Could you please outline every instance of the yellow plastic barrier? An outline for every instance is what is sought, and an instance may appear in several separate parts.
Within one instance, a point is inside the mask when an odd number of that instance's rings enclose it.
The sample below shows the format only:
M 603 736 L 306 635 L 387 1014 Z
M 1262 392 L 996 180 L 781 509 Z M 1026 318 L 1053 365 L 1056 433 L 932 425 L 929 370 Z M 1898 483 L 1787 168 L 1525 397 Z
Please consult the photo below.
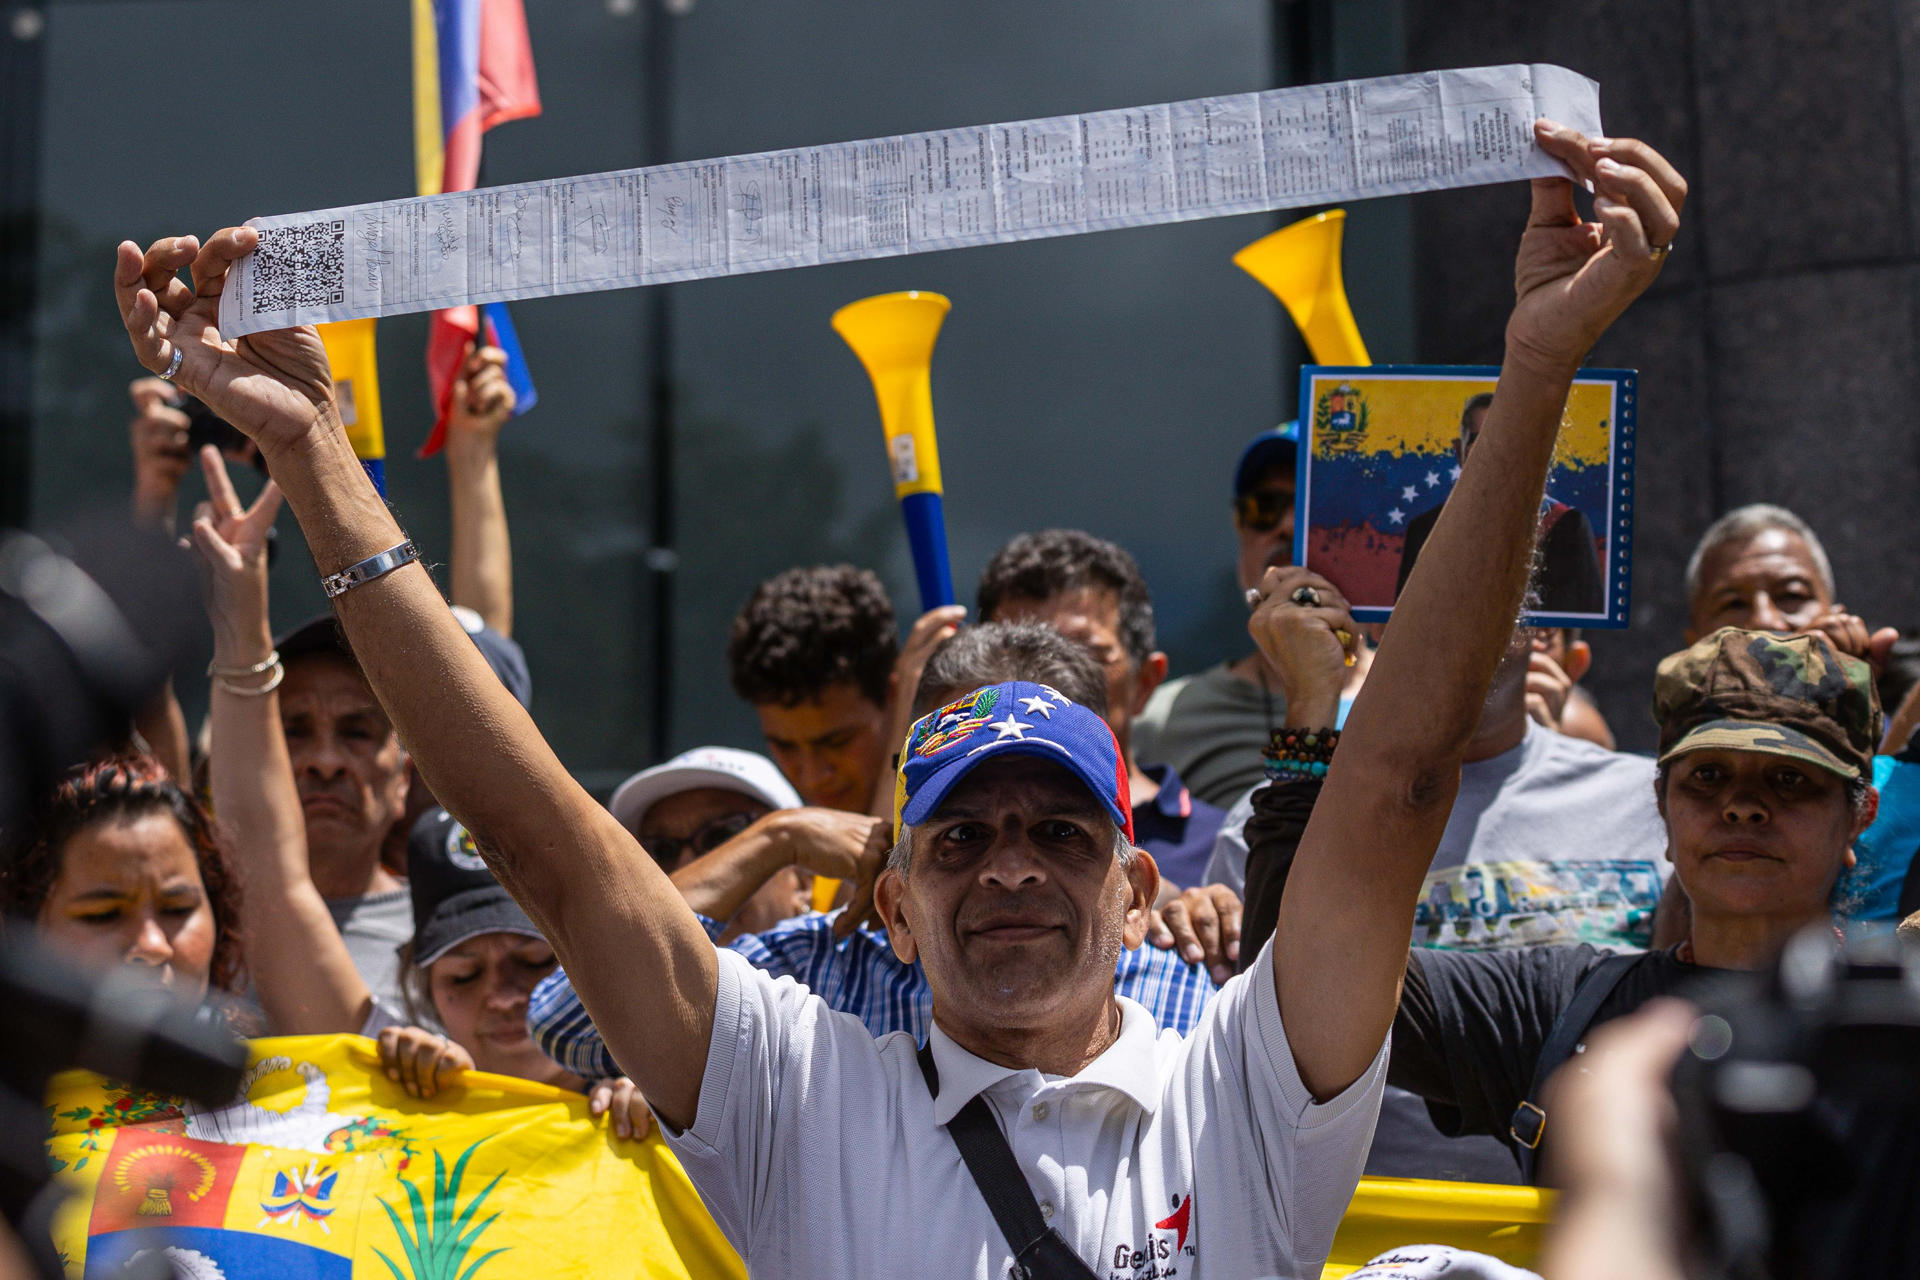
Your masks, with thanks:
M 1536 1188 L 1389 1178 L 1363 1178 L 1338 1231 L 1329 1260 L 1322 1273 L 1323 1280 L 1337 1280 L 1358 1269 L 1369 1260 L 1396 1247 L 1411 1244 L 1442 1244 L 1491 1255 L 1514 1265 L 1532 1269 L 1537 1261 L 1543 1227 L 1549 1221 L 1554 1193 Z

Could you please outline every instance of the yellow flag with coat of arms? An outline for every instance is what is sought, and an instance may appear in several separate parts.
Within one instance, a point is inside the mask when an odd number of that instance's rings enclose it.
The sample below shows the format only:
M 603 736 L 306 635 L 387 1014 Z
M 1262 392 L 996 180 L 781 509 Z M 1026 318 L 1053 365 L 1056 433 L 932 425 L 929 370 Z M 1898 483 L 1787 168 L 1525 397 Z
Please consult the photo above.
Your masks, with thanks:
M 139 1255 L 160 1252 L 189 1280 L 352 1280 L 507 1280 L 512 1277 L 679 1278 L 744 1277 L 744 1268 L 702 1205 L 676 1158 L 654 1134 L 639 1143 L 617 1137 L 579 1094 L 519 1079 L 471 1071 L 431 1100 L 410 1098 L 381 1072 L 373 1042 L 354 1036 L 272 1038 L 255 1041 L 239 1100 L 215 1111 L 129 1090 L 87 1073 L 66 1073 L 49 1089 L 50 1160 L 71 1195 L 55 1219 L 54 1241 L 70 1278 L 115 1276 Z

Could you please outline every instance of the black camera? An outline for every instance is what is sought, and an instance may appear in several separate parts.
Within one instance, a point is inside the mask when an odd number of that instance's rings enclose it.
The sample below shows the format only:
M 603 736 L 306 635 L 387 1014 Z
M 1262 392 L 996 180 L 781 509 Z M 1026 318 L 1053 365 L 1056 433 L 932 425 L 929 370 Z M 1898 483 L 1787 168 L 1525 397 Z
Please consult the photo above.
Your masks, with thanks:
M 246 460 L 264 473 L 265 469 L 263 458 L 255 446 L 240 430 L 221 418 L 201 400 L 180 392 L 171 403 L 188 416 L 188 446 L 195 455 L 206 445 L 213 445 L 226 457 Z
M 192 649 L 199 625 L 194 575 L 185 555 L 160 533 L 134 528 L 118 514 L 84 519 L 51 538 L 0 529 L 0 837 L 0 856 L 8 856 L 7 842 L 30 828 L 38 806 L 64 771 L 112 741 Z M 48 1229 L 61 1194 L 50 1182 L 44 1147 L 46 1081 L 69 1066 L 84 1066 L 136 1085 L 218 1106 L 233 1096 L 246 1060 L 245 1048 L 226 1028 L 172 1004 L 165 993 L 116 973 L 101 977 L 81 972 L 70 960 L 38 951 L 27 922 L 0 925 L 0 1106 L 0 1218 L 15 1233 L 39 1275 L 62 1275 Z M 143 1273 L 159 1280 L 172 1270 L 155 1264 Z
M 1691 1273 L 1748 1280 L 1920 1275 L 1920 945 L 1891 934 L 1836 943 L 1831 928 L 1812 927 L 1792 940 L 1772 973 L 1731 976 L 1696 993 L 1703 1014 L 1675 1071 L 1673 1086 L 1679 1113 L 1679 1156 L 1692 1222 Z

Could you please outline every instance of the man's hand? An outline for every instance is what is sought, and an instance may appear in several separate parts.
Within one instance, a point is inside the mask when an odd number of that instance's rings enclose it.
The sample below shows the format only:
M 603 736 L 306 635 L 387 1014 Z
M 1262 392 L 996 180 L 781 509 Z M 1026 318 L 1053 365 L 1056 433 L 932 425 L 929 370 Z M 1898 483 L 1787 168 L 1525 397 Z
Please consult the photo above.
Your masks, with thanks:
M 183 357 L 173 385 L 197 397 L 270 454 L 301 441 L 320 416 L 333 417 L 333 386 L 325 350 L 313 325 L 254 334 L 227 342 L 217 330 L 219 296 L 232 263 L 255 250 L 259 237 L 252 228 L 230 227 L 215 234 L 203 248 L 197 237 L 170 237 L 155 242 L 144 255 L 130 240 L 118 245 L 114 283 L 117 304 L 134 351 L 142 366 L 156 374 L 166 371 L 177 349 Z M 191 266 L 192 287 L 178 279 L 179 269 Z
M 1821 634 L 1840 652 L 1860 659 L 1869 663 L 1876 677 L 1883 673 L 1900 634 L 1893 627 L 1871 631 L 1863 619 L 1849 612 L 1844 604 L 1836 602 L 1807 626 L 1804 632 Z
M 501 348 L 470 343 L 451 390 L 448 417 L 449 446 L 455 439 L 477 436 L 492 441 L 511 416 L 516 405 L 516 396 L 505 375 L 506 354 Z
M 1272 943 L 1276 996 L 1299 1077 L 1316 1099 L 1329 1100 L 1362 1076 L 1381 1049 L 1396 1012 L 1414 903 L 1457 797 L 1459 770 L 1525 593 L 1543 488 L 1572 379 L 1595 339 L 1656 277 L 1678 225 L 1686 186 L 1668 163 L 1643 143 L 1628 139 L 1591 139 L 1547 121 L 1537 121 L 1538 144 L 1596 189 L 1595 223 L 1581 220 L 1568 179 L 1534 181 L 1530 217 L 1516 260 L 1516 307 L 1507 329 L 1506 360 L 1472 453 L 1395 605 L 1394 616 L 1354 707 L 1291 868 Z
M 1326 579 L 1297 565 L 1268 568 L 1257 590 L 1260 598 L 1248 620 L 1248 631 L 1266 660 L 1279 675 L 1290 725 L 1309 728 L 1332 727 L 1337 719 L 1340 698 L 1360 634 L 1344 595 Z M 1319 604 L 1294 602 L 1293 593 L 1305 590 L 1317 595 Z
M 913 710 L 916 693 L 926 665 L 934 651 L 957 631 L 966 619 L 966 608 L 960 605 L 946 605 L 926 611 L 914 623 L 896 658 L 890 678 L 885 720 L 889 755 L 899 750 L 914 719 Z M 892 818 L 894 775 L 884 768 L 877 779 L 868 812 L 877 817 Z
M 188 415 L 173 405 L 174 387 L 160 378 L 150 377 L 134 380 L 127 389 L 136 411 L 129 428 L 134 468 L 133 506 L 136 520 L 147 526 L 171 528 L 179 486 L 191 462 Z
M 1535 649 L 1530 651 L 1528 672 L 1525 681 L 1525 702 L 1527 713 L 1536 723 L 1556 732 L 1560 731 L 1574 681 L 1549 654 Z
M 1533 180 L 1533 211 L 1515 263 L 1516 305 L 1507 329 L 1508 358 L 1525 362 L 1532 371 L 1556 377 L 1571 375 L 1606 328 L 1657 276 L 1679 228 L 1688 185 L 1678 172 L 1647 144 L 1633 139 L 1592 137 L 1545 119 L 1535 122 L 1535 139 L 1544 151 L 1571 167 L 1576 179 L 1591 185 L 1595 222 L 1583 221 L 1575 207 L 1573 182 L 1558 178 Z
M 781 810 L 762 820 L 776 826 L 777 836 L 791 863 L 824 877 L 837 879 L 852 885 L 852 896 L 833 928 L 836 938 L 846 938 L 864 923 L 879 921 L 873 902 L 873 886 L 889 852 L 890 822 L 870 816 L 817 807 Z
M 1669 1084 L 1674 1064 L 1684 1049 L 1694 1021 L 1694 1010 L 1676 1000 L 1651 1002 L 1632 1015 L 1609 1023 L 1593 1034 L 1588 1048 L 1556 1073 L 1548 1084 L 1546 1106 L 1554 1121 L 1549 1153 L 1553 1184 L 1564 1189 L 1543 1253 L 1543 1271 L 1559 1280 L 1593 1280 L 1628 1275 L 1654 1280 L 1678 1280 L 1684 1273 L 1681 1258 L 1683 1197 L 1673 1153 L 1678 1119 Z
M 589 1108 L 591 1115 L 609 1114 L 611 1127 L 618 1137 L 638 1141 L 644 1139 L 651 1130 L 651 1111 L 637 1086 L 625 1076 L 594 1081 L 588 1092 Z
M 1229 887 L 1218 884 L 1189 889 L 1164 906 L 1149 913 L 1148 943 L 1164 950 L 1174 950 L 1190 963 L 1204 964 L 1216 983 L 1224 984 L 1238 969 L 1242 901 Z
M 200 453 L 210 499 L 197 505 L 192 526 L 192 540 L 202 570 L 207 606 L 216 636 L 216 662 L 222 665 L 250 665 L 259 658 L 248 655 L 248 644 L 257 649 L 259 636 L 267 633 L 268 536 L 283 500 L 276 484 L 269 479 L 250 508 L 242 508 L 218 449 L 207 444 Z
M 852 899 L 834 927 L 842 938 L 873 917 L 872 888 L 889 852 L 890 822 L 866 815 L 812 806 L 774 811 L 760 818 L 737 835 L 672 873 L 672 883 L 690 908 L 714 920 L 730 920 L 771 877 L 786 867 L 800 867 L 816 875 L 840 879 L 853 887 Z
M 528 716 L 493 674 L 421 564 L 414 562 L 333 600 L 362 672 L 433 792 L 473 835 L 490 868 L 547 936 L 616 1057 L 634 1064 L 650 1103 L 677 1128 L 693 1124 L 711 1044 L 720 963 L 714 947 L 668 878 L 619 823 L 573 779 Z M 217 332 L 218 304 L 232 263 L 256 248 L 256 232 L 230 227 L 202 246 L 193 238 L 163 240 L 144 256 L 130 242 L 120 245 L 115 274 L 116 298 L 135 353 L 149 371 L 164 372 L 176 350 L 183 355 L 176 382 L 260 445 L 323 574 L 337 572 L 402 543 L 405 535 L 353 452 L 338 415 L 324 349 L 311 326 L 226 340 Z M 192 289 L 173 276 L 191 260 Z
M 389 1080 L 399 1083 L 410 1097 L 432 1098 L 459 1073 L 474 1069 L 474 1061 L 466 1049 L 446 1037 L 416 1026 L 382 1028 L 376 1040 L 382 1066 Z

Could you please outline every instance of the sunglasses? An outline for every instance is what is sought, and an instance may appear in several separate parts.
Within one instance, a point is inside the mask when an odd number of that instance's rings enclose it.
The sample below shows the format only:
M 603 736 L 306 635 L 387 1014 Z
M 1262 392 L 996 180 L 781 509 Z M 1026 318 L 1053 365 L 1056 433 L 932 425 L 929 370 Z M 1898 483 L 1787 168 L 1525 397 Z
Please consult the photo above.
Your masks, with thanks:
M 671 869 L 677 867 L 682 857 L 688 852 L 703 856 L 740 834 L 757 819 L 753 813 L 743 811 L 716 818 L 703 825 L 688 837 L 659 837 L 646 842 L 647 851 L 661 866 Z
M 1237 496 L 1234 503 L 1235 518 L 1241 527 L 1250 531 L 1264 533 L 1274 530 L 1295 506 L 1295 494 L 1289 491 L 1273 489 L 1251 491 Z

